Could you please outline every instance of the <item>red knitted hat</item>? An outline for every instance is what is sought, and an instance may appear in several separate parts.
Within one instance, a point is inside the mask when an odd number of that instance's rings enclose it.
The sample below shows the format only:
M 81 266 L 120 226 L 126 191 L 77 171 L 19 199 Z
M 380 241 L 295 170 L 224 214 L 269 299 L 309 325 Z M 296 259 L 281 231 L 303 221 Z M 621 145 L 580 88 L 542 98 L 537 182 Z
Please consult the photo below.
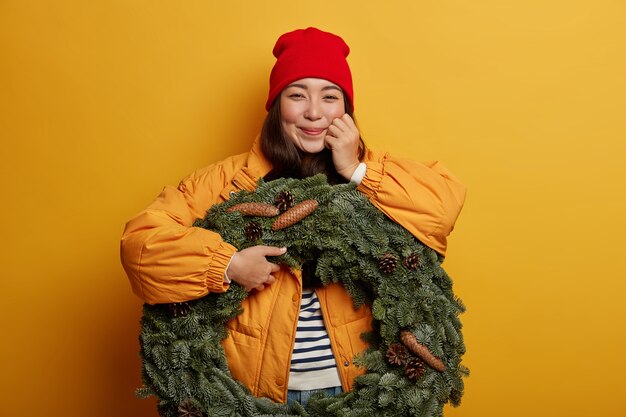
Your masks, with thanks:
M 274 46 L 273 53 L 277 60 L 271 72 L 269 94 L 266 104 L 266 111 L 270 108 L 275 99 L 287 85 L 299 79 L 306 78 L 323 78 L 340 86 L 348 98 L 352 111 L 354 109 L 352 77 L 346 58 L 351 50 L 340 36 L 311 27 L 306 29 L 300 29 L 281 35 Z

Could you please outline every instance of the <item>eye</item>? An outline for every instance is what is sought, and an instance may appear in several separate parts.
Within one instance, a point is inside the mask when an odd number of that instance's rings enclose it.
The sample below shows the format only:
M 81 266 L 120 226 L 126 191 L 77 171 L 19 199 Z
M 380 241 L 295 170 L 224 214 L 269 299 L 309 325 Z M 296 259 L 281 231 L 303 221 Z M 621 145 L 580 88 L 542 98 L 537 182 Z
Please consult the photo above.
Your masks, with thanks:
M 301 93 L 292 93 L 288 95 L 289 98 L 296 99 L 303 99 L 304 97 L 305 96 Z
M 336 95 L 332 94 L 328 94 L 324 96 L 324 100 L 331 101 L 335 101 L 339 99 L 340 98 Z

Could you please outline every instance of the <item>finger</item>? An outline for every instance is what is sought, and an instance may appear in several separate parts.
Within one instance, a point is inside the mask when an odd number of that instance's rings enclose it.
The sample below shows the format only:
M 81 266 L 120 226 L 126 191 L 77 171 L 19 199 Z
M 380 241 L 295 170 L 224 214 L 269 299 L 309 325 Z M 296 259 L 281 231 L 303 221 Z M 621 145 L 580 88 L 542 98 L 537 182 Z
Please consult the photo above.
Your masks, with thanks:
M 255 290 L 260 291 L 264 290 L 265 288 L 266 287 L 262 284 L 254 288 Z
M 341 144 L 341 139 L 345 137 L 345 133 L 338 129 L 332 129 L 328 128 L 325 137 L 325 139 L 328 145 L 332 146 L 334 145 Z
M 269 275 L 268 278 L 265 283 L 266 285 L 270 285 L 274 283 L 276 279 L 275 278 L 273 275 Z
M 354 132 L 358 132 L 359 131 L 353 118 L 351 118 L 346 112 L 341 118 L 342 122 L 346 125 L 345 126 L 346 131 Z
M 330 125 L 327 129 L 327 133 L 326 136 L 337 137 L 344 131 L 339 128 L 339 127 L 333 124 L 334 125 Z
M 263 250 L 264 256 L 278 256 L 282 255 L 287 252 L 287 248 L 285 247 L 280 247 L 282 248 L 270 246 L 260 246 Z
M 324 144 L 325 148 L 332 151 L 333 149 L 333 145 L 332 141 L 333 141 L 336 139 L 327 132 L 327 133 L 324 138 Z
M 274 263 L 270 263 L 270 271 L 268 272 L 272 273 L 277 272 L 281 269 L 280 265 Z
M 344 113 L 340 118 L 346 125 L 351 126 L 356 126 L 356 125 L 353 118 L 347 113 Z
M 332 123 L 330 127 L 334 127 L 333 126 L 341 131 L 344 131 L 349 130 L 349 125 L 348 121 L 343 119 L 343 117 L 341 118 L 335 118 Z

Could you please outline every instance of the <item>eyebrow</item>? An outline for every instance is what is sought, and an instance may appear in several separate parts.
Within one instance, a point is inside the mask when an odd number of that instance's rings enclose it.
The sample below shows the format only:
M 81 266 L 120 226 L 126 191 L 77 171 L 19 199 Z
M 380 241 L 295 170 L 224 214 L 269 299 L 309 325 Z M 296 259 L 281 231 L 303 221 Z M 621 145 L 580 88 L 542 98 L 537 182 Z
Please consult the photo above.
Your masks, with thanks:
M 329 85 L 327 86 L 326 86 L 321 89 L 323 91 L 330 90 L 334 90 L 343 91 L 337 86 L 333 85 Z M 308 88 L 307 86 L 303 84 L 293 83 L 294 84 L 290 84 L 286 87 L 284 88 L 294 87 L 298 87 L 303 89 L 308 90 Z

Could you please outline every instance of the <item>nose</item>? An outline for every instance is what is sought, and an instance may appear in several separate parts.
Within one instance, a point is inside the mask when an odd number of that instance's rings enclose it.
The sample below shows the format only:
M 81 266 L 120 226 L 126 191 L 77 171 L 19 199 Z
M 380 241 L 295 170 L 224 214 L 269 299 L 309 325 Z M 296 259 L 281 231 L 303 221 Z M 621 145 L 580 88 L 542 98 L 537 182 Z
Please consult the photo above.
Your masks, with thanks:
M 315 100 L 310 100 L 304 114 L 304 117 L 309 120 L 318 120 L 322 117 L 322 113 L 319 101 L 314 99 Z

